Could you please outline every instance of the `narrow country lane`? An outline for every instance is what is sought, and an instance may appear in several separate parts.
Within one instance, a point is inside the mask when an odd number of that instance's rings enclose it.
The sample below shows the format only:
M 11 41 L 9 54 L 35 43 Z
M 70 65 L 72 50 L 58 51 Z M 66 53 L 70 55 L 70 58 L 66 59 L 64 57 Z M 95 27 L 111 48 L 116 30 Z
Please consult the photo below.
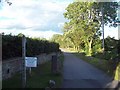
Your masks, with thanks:
M 63 81 L 62 88 L 103 88 L 107 86 L 112 80 L 113 79 L 108 76 L 102 71 L 96 68 L 89 64 L 78 58 L 72 54 L 70 53 L 64 52 L 64 56 L 65 58 L 63 68 L 64 68 L 63 71 L 63 75 L 64 79 Z

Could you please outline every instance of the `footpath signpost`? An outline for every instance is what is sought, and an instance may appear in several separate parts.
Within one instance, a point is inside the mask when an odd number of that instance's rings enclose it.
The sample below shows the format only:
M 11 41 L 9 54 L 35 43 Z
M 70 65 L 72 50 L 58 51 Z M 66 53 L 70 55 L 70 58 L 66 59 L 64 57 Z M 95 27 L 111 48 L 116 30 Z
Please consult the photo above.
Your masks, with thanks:
M 57 55 L 53 55 L 52 57 L 51 64 L 51 70 L 53 74 L 56 74 L 57 72 Z
M 22 88 L 25 88 L 26 86 L 26 70 L 25 63 L 26 51 L 26 39 L 24 35 L 23 34 L 22 41 Z
M 31 67 L 37 67 L 37 57 L 26 57 L 26 39 L 24 35 L 23 34 L 22 41 L 22 88 L 25 88 L 26 86 L 26 67 L 29 67 L 30 69 L 30 74 L 31 72 Z

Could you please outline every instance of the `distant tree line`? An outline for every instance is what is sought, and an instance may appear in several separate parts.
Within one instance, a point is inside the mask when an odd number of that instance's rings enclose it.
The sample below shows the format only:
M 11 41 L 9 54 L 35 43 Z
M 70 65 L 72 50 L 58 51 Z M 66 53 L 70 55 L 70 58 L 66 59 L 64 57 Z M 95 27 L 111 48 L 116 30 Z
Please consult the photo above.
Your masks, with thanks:
M 92 50 L 91 48 L 92 52 L 92 55 L 91 56 L 97 57 L 103 59 L 109 60 L 111 59 L 120 58 L 120 40 L 117 40 L 108 36 L 109 37 L 105 38 L 105 46 L 104 55 L 103 57 L 103 52 L 101 51 L 102 45 L 102 39 L 95 39 L 97 40 L 93 42 L 95 43 L 92 43 L 92 48 L 91 46 Z M 80 41 L 78 42 L 82 43 L 77 45 L 80 47 L 76 49 L 75 46 L 75 45 L 76 44 L 72 43 L 71 39 L 72 40 L 72 38 L 70 39 L 65 37 L 67 36 L 64 34 L 62 35 L 56 34 L 52 37 L 51 41 L 53 41 L 57 43 L 59 43 L 60 47 L 62 48 L 66 48 L 78 51 L 79 52 L 84 52 L 86 55 L 86 51 L 89 49 L 85 48 L 85 45 L 82 41 L 73 39 L 73 41 L 74 42 Z M 72 34 L 71 38 L 72 36 L 73 36 Z
M 36 38 L 32 38 L 26 37 L 26 42 L 27 40 L 26 47 L 26 56 L 33 56 L 38 55 L 42 53 L 47 53 L 47 54 L 52 52 L 56 52 L 59 51 L 59 44 L 57 43 L 48 41 L 44 39 Z M 3 34 L 2 37 L 2 57 L 3 61 L 5 59 L 16 57 L 21 57 L 22 55 L 22 34 L 20 34 L 16 36 L 10 35 L 12 34 L 6 35 Z

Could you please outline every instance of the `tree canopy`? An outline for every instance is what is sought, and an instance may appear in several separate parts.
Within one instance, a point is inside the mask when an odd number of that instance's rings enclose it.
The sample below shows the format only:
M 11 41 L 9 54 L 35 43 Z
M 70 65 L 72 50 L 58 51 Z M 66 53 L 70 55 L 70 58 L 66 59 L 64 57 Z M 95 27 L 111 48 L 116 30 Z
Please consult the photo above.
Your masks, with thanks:
M 64 24 L 64 31 L 63 38 L 64 36 L 64 41 L 66 41 L 65 45 L 69 43 L 70 44 L 65 46 L 73 46 L 76 50 L 80 50 L 82 49 L 87 55 L 91 56 L 93 52 L 98 51 L 98 50 L 101 51 L 100 38 L 102 32 L 101 32 L 100 28 L 102 23 L 101 22 L 101 18 L 102 20 L 101 14 L 103 14 L 103 18 L 105 26 L 106 25 L 115 26 L 115 23 L 117 19 L 118 21 L 117 15 L 118 3 L 116 2 L 74 2 L 70 4 L 66 7 L 66 12 L 64 13 L 64 17 L 68 19 L 69 21 Z M 96 48 L 98 49 L 95 49 Z

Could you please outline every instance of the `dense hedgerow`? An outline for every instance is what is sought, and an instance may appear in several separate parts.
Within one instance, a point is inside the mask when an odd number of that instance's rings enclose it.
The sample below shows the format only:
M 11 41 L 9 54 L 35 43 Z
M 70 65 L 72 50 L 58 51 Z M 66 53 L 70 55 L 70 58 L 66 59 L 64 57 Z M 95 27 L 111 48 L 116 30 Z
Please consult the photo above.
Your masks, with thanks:
M 27 37 L 26 40 L 27 40 L 26 47 L 26 56 L 33 56 L 38 55 L 42 53 L 47 53 L 47 54 L 52 52 L 56 52 L 59 51 L 59 44 L 54 42 L 51 42 L 49 41 L 36 38 L 31 38 Z M 22 55 L 22 37 L 18 35 L 19 36 L 13 36 L 10 34 L 8 35 L 2 35 L 2 59 L 4 59 L 2 60 L 11 58 L 16 57 L 21 57 Z
M 120 59 L 120 40 L 117 40 L 108 36 L 109 37 L 105 38 L 105 45 L 104 56 L 103 53 L 98 53 L 94 55 L 93 56 L 104 59 L 109 60 L 111 60 Z M 102 43 L 102 40 L 101 41 Z

